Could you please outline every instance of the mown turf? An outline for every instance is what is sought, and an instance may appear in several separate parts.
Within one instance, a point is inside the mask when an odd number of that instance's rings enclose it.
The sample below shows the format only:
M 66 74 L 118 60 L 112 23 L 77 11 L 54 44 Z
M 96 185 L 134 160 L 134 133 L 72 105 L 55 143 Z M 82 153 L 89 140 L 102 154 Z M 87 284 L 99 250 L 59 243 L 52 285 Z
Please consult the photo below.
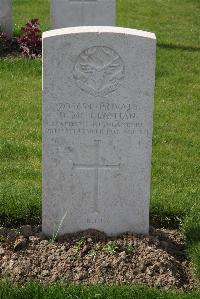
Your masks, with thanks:
M 155 98 L 152 174 L 151 213 L 155 218 L 168 220 L 172 225 L 176 220 L 187 235 L 188 253 L 192 259 L 196 272 L 200 278 L 200 181 L 199 177 L 200 159 L 199 117 L 200 105 L 200 37 L 199 33 L 200 23 L 200 2 L 196 0 L 117 0 L 117 22 L 119 26 L 130 27 L 155 32 L 158 40 Z M 9 59 L 0 59 L 0 158 L 1 162 L 0 177 L 0 219 L 3 224 L 37 222 L 41 220 L 41 60 Z M 40 18 L 43 31 L 49 27 L 49 0 L 13 0 L 14 12 L 15 33 L 19 34 L 19 28 L 31 18 Z
M 45 31 L 49 29 L 50 25 L 50 0 L 33 0 L 35 1 L 27 0 L 13 0 L 13 15 L 14 33 L 15 35 L 19 35 L 21 29 L 29 20 L 34 19 L 39 19 L 42 31 Z
M 1 114 L 0 129 L 1 134 L 0 143 L 0 158 L 1 162 L 0 183 L 0 205 L 1 221 L 5 220 L 9 224 L 10 222 L 35 220 L 39 221 L 41 193 L 41 61 L 37 60 L 14 59 L 0 59 L 0 76 L 1 80 L 0 89 L 0 116 Z
M 146 299 L 199 299 L 200 297 L 200 293 L 196 291 L 185 293 L 181 292 L 169 291 L 161 291 L 157 289 L 151 289 L 146 287 L 142 287 L 118 286 L 91 286 L 89 287 L 81 285 L 70 285 L 59 283 L 51 285 L 42 286 L 38 283 L 31 283 L 21 286 L 13 286 L 9 283 L 1 282 L 0 285 L 0 299 L 32 299 L 30 298 L 38 299 L 42 298 L 45 299 L 99 299 L 137 299 L 141 298 Z
M 118 20 L 118 25 L 125 27 L 129 27 L 155 32 L 158 40 L 158 44 L 167 47 L 171 46 L 177 48 L 183 49 L 188 48 L 194 48 L 194 50 L 200 50 L 200 39 L 199 32 L 200 20 L 199 16 L 200 4 L 199 0 L 165 0 L 167 1 L 159 0 L 117 0 Z

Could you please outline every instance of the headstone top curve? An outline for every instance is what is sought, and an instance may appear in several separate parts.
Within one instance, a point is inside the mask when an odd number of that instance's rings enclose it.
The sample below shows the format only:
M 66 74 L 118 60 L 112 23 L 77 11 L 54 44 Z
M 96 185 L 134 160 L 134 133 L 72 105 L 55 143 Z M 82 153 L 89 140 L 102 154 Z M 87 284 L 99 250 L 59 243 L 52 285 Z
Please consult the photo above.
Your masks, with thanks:
M 156 37 L 154 33 L 135 29 L 119 27 L 107 26 L 81 26 L 77 27 L 70 27 L 52 30 L 44 32 L 42 36 L 43 39 L 46 38 L 62 35 L 74 34 L 87 33 L 113 33 L 137 36 L 156 40 Z

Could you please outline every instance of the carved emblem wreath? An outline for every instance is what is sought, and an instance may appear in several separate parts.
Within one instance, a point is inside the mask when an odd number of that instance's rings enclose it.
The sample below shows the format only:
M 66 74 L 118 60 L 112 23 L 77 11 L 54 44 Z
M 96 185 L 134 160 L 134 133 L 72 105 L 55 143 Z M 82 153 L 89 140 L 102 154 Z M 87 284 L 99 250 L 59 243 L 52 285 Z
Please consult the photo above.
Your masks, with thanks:
M 121 82 L 124 78 L 125 74 L 125 69 L 124 64 L 120 56 L 115 51 L 110 48 L 103 46 L 95 46 L 89 48 L 85 50 L 79 55 L 75 64 L 73 72 L 73 76 L 76 82 L 80 89 L 89 94 L 96 97 L 98 96 L 103 97 L 110 93 L 114 91 L 119 87 Z

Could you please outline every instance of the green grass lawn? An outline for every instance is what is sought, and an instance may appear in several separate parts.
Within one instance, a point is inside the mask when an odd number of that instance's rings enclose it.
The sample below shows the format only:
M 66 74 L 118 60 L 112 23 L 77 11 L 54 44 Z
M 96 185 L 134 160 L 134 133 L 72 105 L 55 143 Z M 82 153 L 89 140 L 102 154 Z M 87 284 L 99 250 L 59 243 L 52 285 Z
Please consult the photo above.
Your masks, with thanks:
M 200 2 L 196 0 L 117 0 L 117 25 L 155 32 L 158 41 L 155 100 L 153 148 L 151 202 L 151 214 L 153 218 L 167 220 L 172 226 L 177 222 L 186 233 L 188 246 L 188 256 L 192 259 L 195 271 L 200 278 L 200 161 L 200 126 L 199 122 L 200 108 L 200 37 L 199 33 L 200 23 Z M 1 58 L 0 63 L 0 157 L 1 162 L 0 177 L 0 219 L 2 224 L 37 223 L 41 221 L 41 61 L 15 58 Z M 14 25 L 14 33 L 18 34 L 21 26 L 32 18 L 39 18 L 42 30 L 49 29 L 49 0 L 13 0 Z M 93 295 L 86 298 L 111 298 L 111 297 L 95 297 Z M 164 298 L 150 296 L 145 298 Z M 200 297 L 180 297 L 183 298 L 200 298 Z M 113 298 L 131 298 L 129 297 L 112 297 Z M 168 298 L 179 298 L 177 297 L 164 297 Z
M 42 299 L 40 298 L 47 299 L 141 299 L 139 298 L 146 299 L 200 299 L 200 292 L 197 291 L 185 293 L 179 293 L 171 291 L 169 292 L 153 289 L 143 287 L 139 287 L 121 286 L 122 287 L 114 286 L 89 286 L 91 287 L 80 285 L 70 285 L 59 283 L 52 285 L 47 285 L 42 287 L 39 283 L 30 283 L 24 286 L 13 286 L 8 283 L 0 283 L 0 298 L 3 299 Z
M 35 1 L 27 0 L 12 0 L 13 2 L 13 18 L 14 32 L 17 36 L 19 34 L 21 27 L 25 25 L 29 20 L 34 19 L 39 19 L 41 26 L 42 31 L 45 31 L 49 29 L 50 23 L 50 0 L 33 0 Z

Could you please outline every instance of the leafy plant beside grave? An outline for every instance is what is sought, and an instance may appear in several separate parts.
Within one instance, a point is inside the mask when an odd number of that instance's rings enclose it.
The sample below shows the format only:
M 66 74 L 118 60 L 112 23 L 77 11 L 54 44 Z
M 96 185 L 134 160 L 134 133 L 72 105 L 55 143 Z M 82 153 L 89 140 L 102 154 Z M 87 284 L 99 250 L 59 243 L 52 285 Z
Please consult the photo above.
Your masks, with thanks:
M 33 19 L 27 23 L 21 30 L 22 31 L 22 35 L 18 40 L 20 50 L 23 56 L 30 58 L 35 58 L 33 57 L 41 56 L 42 52 L 42 44 L 41 31 L 39 27 L 39 20 L 37 19 Z
M 23 57 L 32 58 L 40 57 L 42 53 L 42 39 L 41 35 L 40 24 L 38 19 L 33 19 L 28 22 L 27 22 L 25 26 L 21 28 L 21 35 L 18 37 L 10 37 L 4 32 L 0 32 L 0 56 L 3 56 L 14 53 L 22 55 Z
M 2 56 L 8 54 L 8 53 L 16 51 L 18 48 L 18 43 L 16 38 L 11 38 L 7 35 L 8 34 L 4 32 L 0 32 L 0 56 Z

